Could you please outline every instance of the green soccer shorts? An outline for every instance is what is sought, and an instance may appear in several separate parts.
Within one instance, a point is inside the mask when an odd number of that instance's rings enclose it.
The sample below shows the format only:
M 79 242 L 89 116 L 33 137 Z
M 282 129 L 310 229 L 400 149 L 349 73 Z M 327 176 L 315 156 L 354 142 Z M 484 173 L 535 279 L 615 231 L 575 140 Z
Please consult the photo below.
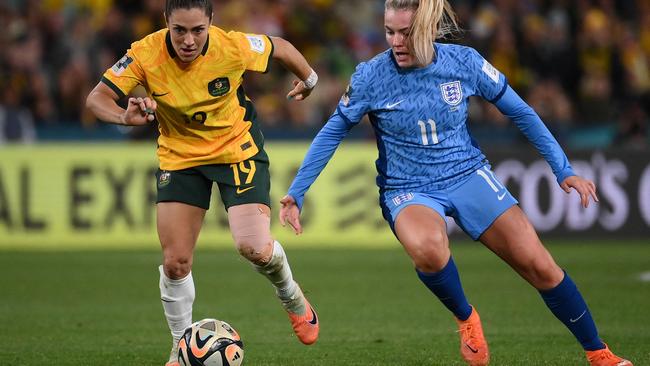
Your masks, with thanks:
M 164 202 L 180 202 L 209 210 L 213 182 L 218 185 L 220 195 L 226 210 L 232 206 L 250 203 L 261 203 L 270 207 L 270 183 L 269 162 L 266 154 L 263 150 L 249 159 L 238 163 L 203 165 L 175 171 L 158 170 L 156 174 L 157 182 L 157 203 Z

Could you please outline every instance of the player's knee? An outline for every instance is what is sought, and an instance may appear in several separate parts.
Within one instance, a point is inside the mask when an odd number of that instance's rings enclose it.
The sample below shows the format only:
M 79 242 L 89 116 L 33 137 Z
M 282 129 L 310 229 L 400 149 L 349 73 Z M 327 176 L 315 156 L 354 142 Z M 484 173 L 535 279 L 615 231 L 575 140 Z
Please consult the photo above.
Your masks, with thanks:
M 419 237 L 412 241 L 410 245 L 410 254 L 415 265 L 420 270 L 426 272 L 436 272 L 440 270 L 445 266 L 449 256 L 449 252 L 446 234 L 438 231 L 433 231 L 424 236 Z
M 190 256 L 177 256 L 169 258 L 165 258 L 163 264 L 164 270 L 167 276 L 172 279 L 181 279 L 186 277 L 190 273 L 192 264 L 192 260 Z
M 235 239 L 235 243 L 238 251 L 241 255 L 252 263 L 259 266 L 263 266 L 270 262 L 273 252 L 273 241 L 269 239 L 260 237 L 240 237 Z
M 536 289 L 550 289 L 556 287 L 562 280 L 564 275 L 561 269 L 555 262 L 546 260 L 533 260 L 528 269 L 529 276 L 529 280 Z

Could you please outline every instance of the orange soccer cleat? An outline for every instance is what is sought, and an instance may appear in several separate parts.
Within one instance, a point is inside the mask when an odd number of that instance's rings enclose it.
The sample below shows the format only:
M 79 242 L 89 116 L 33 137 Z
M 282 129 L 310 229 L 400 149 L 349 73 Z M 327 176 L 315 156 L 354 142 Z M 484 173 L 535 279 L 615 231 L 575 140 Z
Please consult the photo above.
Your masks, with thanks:
M 315 343 L 318 338 L 319 332 L 319 321 L 316 313 L 303 294 L 302 295 L 305 306 L 305 313 L 301 315 L 287 311 L 289 317 L 294 331 L 299 340 L 304 344 L 309 345 Z
M 460 336 L 460 349 L 463 359 L 471 366 L 486 366 L 489 362 L 489 352 L 487 343 L 484 337 L 480 318 L 478 313 L 474 307 L 472 307 L 472 312 L 468 320 L 462 321 L 456 318 L 458 324 Z
M 586 355 L 589 362 L 591 366 L 633 366 L 632 362 L 619 357 L 612 353 L 608 346 L 605 343 L 605 348 L 600 350 L 592 351 L 586 351 Z

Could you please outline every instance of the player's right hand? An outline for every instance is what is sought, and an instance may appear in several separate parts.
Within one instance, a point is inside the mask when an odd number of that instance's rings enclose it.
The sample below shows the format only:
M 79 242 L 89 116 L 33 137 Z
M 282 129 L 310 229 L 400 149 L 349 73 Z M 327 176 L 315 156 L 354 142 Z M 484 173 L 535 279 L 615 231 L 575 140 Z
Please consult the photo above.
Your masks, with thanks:
M 144 125 L 154 120 L 155 118 L 155 112 L 157 108 L 157 102 L 147 97 L 130 97 L 128 100 L 127 108 L 122 117 L 122 122 L 126 125 Z
M 293 99 L 299 101 L 306 99 L 310 95 L 314 88 L 307 88 L 303 81 L 298 80 L 294 80 L 293 83 L 294 88 L 290 91 L 289 91 L 287 95 L 287 99 Z
M 279 201 L 282 205 L 279 215 L 280 222 L 283 227 L 288 223 L 291 227 L 296 235 L 302 234 L 302 229 L 299 218 L 300 212 L 295 200 L 292 196 L 286 195 Z

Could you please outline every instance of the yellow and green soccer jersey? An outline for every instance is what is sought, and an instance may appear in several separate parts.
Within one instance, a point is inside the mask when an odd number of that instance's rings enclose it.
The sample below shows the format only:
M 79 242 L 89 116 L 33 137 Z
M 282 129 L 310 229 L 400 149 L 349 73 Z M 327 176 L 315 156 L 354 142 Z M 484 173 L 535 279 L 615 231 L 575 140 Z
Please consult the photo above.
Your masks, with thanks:
M 254 120 L 255 114 L 252 104 L 244 92 L 242 85 L 242 76 L 245 71 L 267 72 L 274 45 L 267 36 L 224 31 L 211 25 L 207 42 L 198 58 L 188 65 L 179 64 L 167 29 L 160 30 L 132 44 L 124 57 L 104 73 L 102 81 L 110 87 L 122 98 L 138 85 L 142 85 L 157 103 L 156 117 L 159 123 L 158 155 L 161 170 L 178 170 L 200 165 L 232 163 L 243 161 L 255 155 L 262 147 L 261 135 Z

